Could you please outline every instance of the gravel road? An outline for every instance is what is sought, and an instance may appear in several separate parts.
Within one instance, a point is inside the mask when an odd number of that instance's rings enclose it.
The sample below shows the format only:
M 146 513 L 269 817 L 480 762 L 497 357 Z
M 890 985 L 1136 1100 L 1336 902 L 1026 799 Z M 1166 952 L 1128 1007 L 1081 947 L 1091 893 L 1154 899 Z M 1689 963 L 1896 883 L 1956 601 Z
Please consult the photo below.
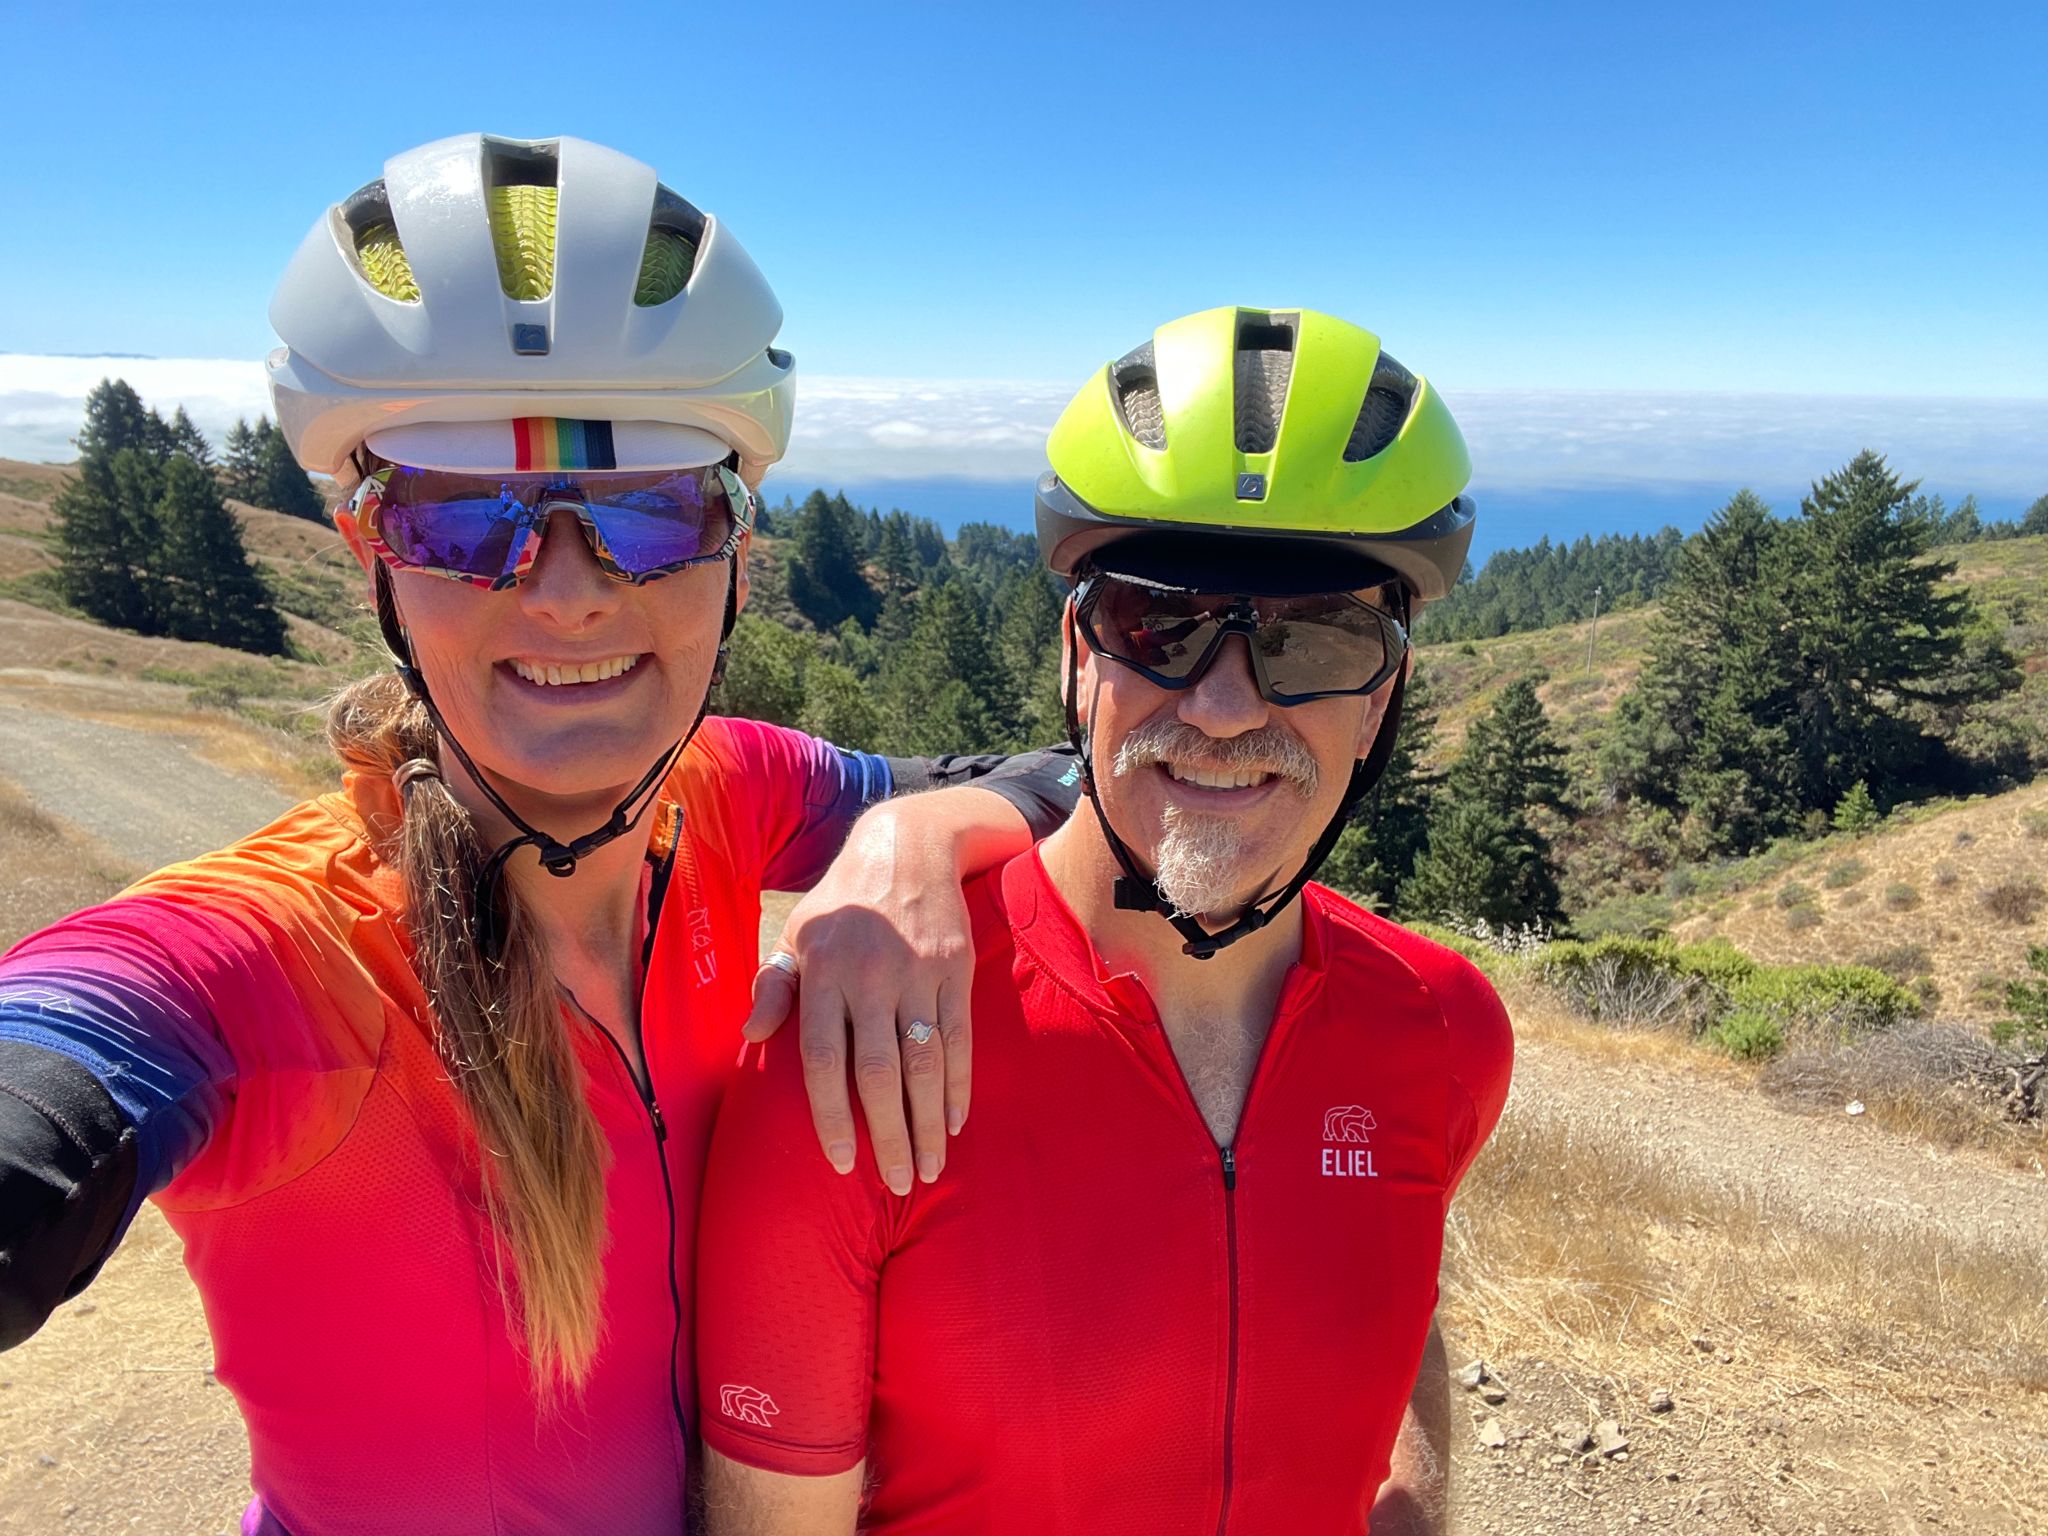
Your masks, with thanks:
M 125 865 L 149 869 L 218 848 L 266 824 L 290 804 L 290 798 L 267 783 L 230 774 L 200 759 L 188 744 L 173 736 L 131 729 L 35 708 L 19 700 L 0 697 L 0 775 L 16 784 L 46 812 L 70 822 L 102 844 Z

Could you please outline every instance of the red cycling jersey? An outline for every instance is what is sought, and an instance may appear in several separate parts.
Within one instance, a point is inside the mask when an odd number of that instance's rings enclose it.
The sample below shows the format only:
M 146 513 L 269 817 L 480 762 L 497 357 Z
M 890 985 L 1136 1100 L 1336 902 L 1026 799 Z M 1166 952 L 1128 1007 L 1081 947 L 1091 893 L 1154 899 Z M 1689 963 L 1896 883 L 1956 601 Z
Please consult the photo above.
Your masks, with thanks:
M 779 1472 L 820 1476 L 869 1462 L 868 1532 L 1078 1533 L 1083 1532 L 1363 1532 L 1413 1385 L 1434 1304 L 1446 1202 L 1499 1116 L 1513 1052 L 1508 1021 L 1491 987 L 1465 959 L 1309 885 L 1301 957 L 1287 977 L 1232 1148 L 1218 1149 L 1190 1094 L 1146 992 L 1133 975 L 1109 976 L 1033 850 L 970 888 L 977 947 L 974 1114 L 938 1183 L 895 1198 L 880 1183 L 865 1145 L 854 1176 L 839 1178 L 816 1154 L 794 1042 L 773 1048 L 727 1092 L 714 1141 L 701 1216 L 698 1337 L 701 1432 L 726 1457 Z
M 889 790 L 881 760 L 848 758 L 792 730 L 708 718 L 666 783 L 642 891 L 647 937 L 641 1004 L 646 1090 L 609 1034 L 569 1019 L 607 1157 L 603 1341 L 584 1389 L 554 1406 L 538 1402 L 495 1276 L 500 1258 L 484 1221 L 476 1138 L 434 1041 L 429 1008 L 411 964 L 400 875 L 381 856 L 400 809 L 390 777 L 363 773 L 230 848 L 156 873 L 120 896 L 30 937 L 0 961 L 0 1039 L 36 1043 L 89 1065 L 121 1100 L 144 1150 L 134 1200 L 151 1191 L 180 1237 L 207 1311 L 220 1377 L 247 1419 L 257 1497 L 242 1525 L 248 1536 L 449 1532 L 676 1533 L 684 1527 L 692 1231 L 703 1156 L 751 992 L 763 887 L 810 884 L 862 803 Z

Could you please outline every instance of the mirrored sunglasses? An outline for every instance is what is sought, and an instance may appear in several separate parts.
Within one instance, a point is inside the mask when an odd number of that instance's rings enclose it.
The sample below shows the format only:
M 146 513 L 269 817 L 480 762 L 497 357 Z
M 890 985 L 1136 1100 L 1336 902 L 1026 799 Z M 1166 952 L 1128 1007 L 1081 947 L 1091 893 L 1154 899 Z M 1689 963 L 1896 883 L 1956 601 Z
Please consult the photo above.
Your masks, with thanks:
M 536 560 L 549 518 L 558 509 L 573 511 L 599 564 L 612 579 L 637 585 L 694 565 L 728 559 L 751 524 L 753 497 L 735 472 L 723 465 L 645 472 L 562 471 L 488 476 L 382 464 L 363 481 L 351 503 L 365 540 L 378 556 L 394 567 L 439 575 L 496 591 L 523 580 Z

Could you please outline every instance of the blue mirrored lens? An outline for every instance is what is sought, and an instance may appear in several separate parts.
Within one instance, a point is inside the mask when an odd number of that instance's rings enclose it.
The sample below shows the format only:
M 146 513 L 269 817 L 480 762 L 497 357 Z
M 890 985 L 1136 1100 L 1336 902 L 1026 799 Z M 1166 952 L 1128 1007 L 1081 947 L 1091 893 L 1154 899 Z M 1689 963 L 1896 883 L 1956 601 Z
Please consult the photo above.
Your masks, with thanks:
M 587 513 L 600 532 L 615 562 L 629 573 L 644 574 L 717 553 L 732 531 L 731 514 L 722 490 L 706 470 L 675 475 L 651 486 L 608 488 L 598 484 L 588 487 Z

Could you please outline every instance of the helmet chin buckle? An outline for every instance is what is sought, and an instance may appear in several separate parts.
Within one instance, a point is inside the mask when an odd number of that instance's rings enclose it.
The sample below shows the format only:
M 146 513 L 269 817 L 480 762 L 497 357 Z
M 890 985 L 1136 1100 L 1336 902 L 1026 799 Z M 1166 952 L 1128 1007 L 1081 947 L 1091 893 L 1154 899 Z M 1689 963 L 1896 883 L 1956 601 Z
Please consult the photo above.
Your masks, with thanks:
M 1123 875 L 1114 880 L 1114 905 L 1117 910 L 1144 912 L 1156 912 L 1165 909 L 1154 884 Z

